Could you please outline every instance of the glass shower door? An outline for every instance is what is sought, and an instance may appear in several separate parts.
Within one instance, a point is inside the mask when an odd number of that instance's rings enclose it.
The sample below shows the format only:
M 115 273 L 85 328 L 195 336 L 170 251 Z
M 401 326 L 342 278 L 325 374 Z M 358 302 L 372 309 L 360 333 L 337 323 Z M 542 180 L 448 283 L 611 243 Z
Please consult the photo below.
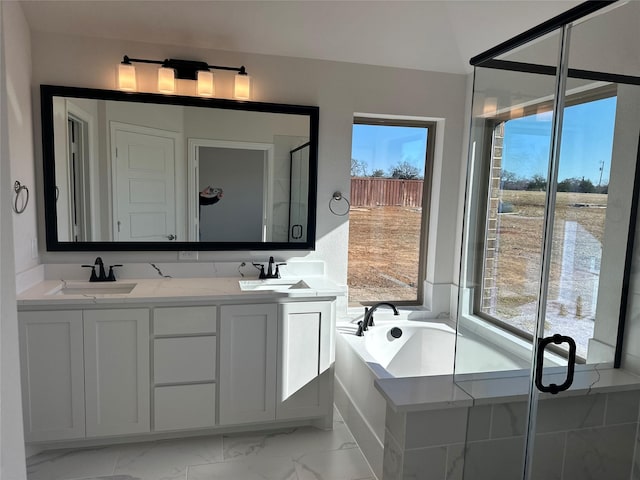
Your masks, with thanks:
M 288 242 L 305 242 L 308 234 L 303 230 L 307 224 L 308 206 L 308 199 L 309 155 L 310 144 L 308 142 L 290 151 L 290 184 Z
M 475 399 L 469 410 L 463 479 L 502 479 L 629 478 L 635 436 L 633 424 L 612 427 L 607 424 L 607 409 L 602 395 L 585 395 L 600 377 L 598 367 L 613 364 L 620 351 L 619 320 L 624 318 L 624 299 L 635 220 L 630 217 L 637 199 L 636 170 L 640 117 L 638 76 L 629 77 L 629 63 L 618 62 L 627 71 L 608 70 L 618 52 L 628 56 L 630 47 L 638 57 L 638 37 L 624 48 L 614 48 L 616 35 L 626 42 L 639 35 L 640 29 L 624 30 L 619 25 L 640 26 L 637 1 L 626 13 L 612 8 L 556 31 L 476 67 L 459 299 L 455 373 L 456 384 Z M 575 370 L 577 381 L 569 395 Z M 613 21 L 605 16 L 622 15 Z
M 534 346 L 541 288 L 546 218 L 547 187 L 553 141 L 553 109 L 557 86 L 555 74 L 476 67 L 474 81 L 474 96 L 468 179 L 466 192 L 464 234 L 460 286 L 455 371 L 456 384 L 474 398 L 474 406 L 469 409 L 464 461 L 464 480 L 510 480 L 521 478 L 525 465 L 525 452 L 529 414 L 527 399 L 530 394 Z M 541 38 L 532 47 L 535 52 L 524 49 L 501 61 L 526 61 L 534 53 L 554 70 L 558 57 L 560 37 L 557 32 Z M 495 402 L 495 394 L 509 392 L 504 401 Z
M 543 281 L 546 285 L 541 296 L 539 334 L 530 400 L 525 472 L 527 479 L 604 478 L 631 478 L 636 426 L 631 415 L 629 424 L 610 420 L 620 413 L 613 400 L 619 397 L 588 394 L 601 378 L 599 369 L 619 362 L 635 223 L 634 206 L 637 202 L 637 177 L 638 139 L 640 132 L 640 63 L 640 3 L 632 2 L 615 5 L 566 26 L 558 83 L 559 87 L 551 181 L 548 191 L 550 204 Z M 627 62 L 628 54 L 637 60 L 634 66 Z M 570 388 L 574 394 L 562 393 Z

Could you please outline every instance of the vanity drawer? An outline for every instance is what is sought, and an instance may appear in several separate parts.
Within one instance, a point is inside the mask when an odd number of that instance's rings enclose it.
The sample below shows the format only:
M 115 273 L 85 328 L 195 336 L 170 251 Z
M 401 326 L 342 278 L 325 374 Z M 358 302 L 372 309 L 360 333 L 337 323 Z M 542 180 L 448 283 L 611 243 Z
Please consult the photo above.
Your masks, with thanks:
M 211 333 L 216 333 L 217 308 L 213 306 L 204 306 L 202 307 L 163 307 L 154 309 L 154 335 L 161 335 L 186 334 Z
M 182 383 L 198 381 L 215 381 L 216 351 L 216 336 L 210 336 L 196 337 L 160 338 L 154 340 L 154 380 L 156 384 L 163 383 Z
M 173 386 L 156 387 L 154 394 L 155 406 L 154 411 L 155 431 L 187 429 L 195 428 L 210 427 L 215 425 L 215 383 Z

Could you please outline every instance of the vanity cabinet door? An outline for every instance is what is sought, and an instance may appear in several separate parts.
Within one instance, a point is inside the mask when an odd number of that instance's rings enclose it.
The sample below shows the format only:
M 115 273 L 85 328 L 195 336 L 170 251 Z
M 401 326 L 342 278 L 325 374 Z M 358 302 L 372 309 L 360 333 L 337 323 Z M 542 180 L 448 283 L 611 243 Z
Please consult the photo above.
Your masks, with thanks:
M 332 348 L 331 344 L 334 302 L 325 302 L 307 302 L 289 303 L 280 305 L 278 328 L 277 395 L 276 419 L 289 419 L 327 415 L 332 408 L 333 367 Z
M 219 394 L 219 424 L 225 425 L 269 421 L 275 419 L 277 326 L 277 304 L 262 304 L 260 305 L 244 305 L 222 306 L 219 337 L 220 361 Z
M 19 321 L 22 388 L 25 440 L 29 442 L 81 438 L 85 435 L 85 418 L 83 355 L 83 336 L 82 311 L 19 312 Z
M 150 379 L 149 356 L 149 313 L 147 309 L 111 309 L 107 310 L 84 310 L 85 381 L 86 389 L 86 429 L 87 437 L 95 436 L 150 432 L 150 398 L 149 389 Z

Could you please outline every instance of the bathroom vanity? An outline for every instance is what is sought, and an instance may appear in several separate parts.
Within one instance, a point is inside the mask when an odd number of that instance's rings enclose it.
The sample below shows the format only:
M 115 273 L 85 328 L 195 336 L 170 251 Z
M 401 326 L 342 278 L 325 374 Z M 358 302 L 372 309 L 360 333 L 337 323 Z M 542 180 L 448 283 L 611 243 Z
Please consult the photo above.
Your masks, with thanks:
M 121 281 L 88 293 L 79 286 L 57 281 L 45 281 L 25 292 L 18 298 L 25 437 L 28 443 L 39 443 L 126 436 L 158 436 L 162 434 L 271 427 L 296 423 L 330 427 L 332 420 L 335 303 L 336 291 L 322 284 L 289 290 L 291 285 L 271 285 L 257 282 L 241 289 L 237 278 L 214 278 L 184 279 L 166 278 Z M 129 293 L 109 293 L 109 287 L 135 285 Z

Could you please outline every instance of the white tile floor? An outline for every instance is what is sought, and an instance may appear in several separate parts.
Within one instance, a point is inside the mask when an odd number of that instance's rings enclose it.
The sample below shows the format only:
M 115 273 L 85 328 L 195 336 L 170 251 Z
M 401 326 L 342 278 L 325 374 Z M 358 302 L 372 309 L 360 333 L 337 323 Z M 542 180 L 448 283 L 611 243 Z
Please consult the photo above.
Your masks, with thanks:
M 233 434 L 159 441 L 84 449 L 48 451 L 29 458 L 27 462 L 28 480 L 376 480 L 348 429 L 336 410 L 333 431 L 324 431 L 309 427 L 294 428 L 269 432 Z

